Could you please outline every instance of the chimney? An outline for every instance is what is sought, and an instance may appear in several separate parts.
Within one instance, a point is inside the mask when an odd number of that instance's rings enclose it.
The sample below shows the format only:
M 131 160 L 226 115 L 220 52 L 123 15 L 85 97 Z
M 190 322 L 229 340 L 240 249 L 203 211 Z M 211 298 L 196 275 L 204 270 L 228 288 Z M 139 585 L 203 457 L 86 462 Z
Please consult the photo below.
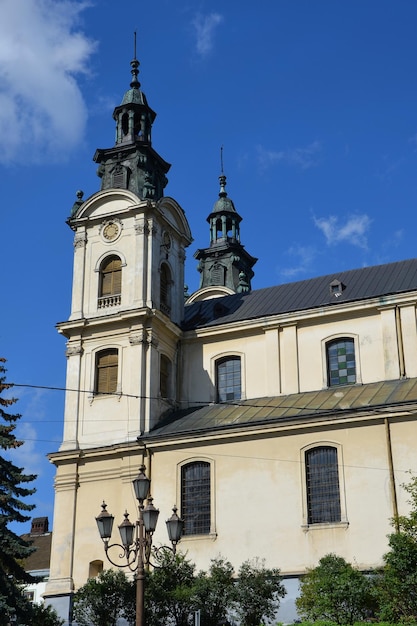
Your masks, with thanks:
M 36 518 L 33 518 L 31 524 L 31 529 L 30 534 L 33 535 L 40 535 L 47 534 L 48 532 L 48 517 L 40 517 Z

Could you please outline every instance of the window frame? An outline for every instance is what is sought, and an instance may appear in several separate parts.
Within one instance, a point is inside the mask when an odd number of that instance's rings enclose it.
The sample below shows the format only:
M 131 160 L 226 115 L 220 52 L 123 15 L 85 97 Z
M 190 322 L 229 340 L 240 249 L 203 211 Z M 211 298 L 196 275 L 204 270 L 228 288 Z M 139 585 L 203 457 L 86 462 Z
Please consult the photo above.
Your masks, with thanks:
M 244 372 L 244 363 L 243 354 L 236 352 L 230 352 L 217 355 L 212 362 L 214 386 L 214 402 L 218 404 L 236 401 L 240 401 L 245 399 Z M 219 387 L 219 374 L 218 369 L 220 364 L 221 365 L 230 361 L 240 361 L 240 397 L 231 399 L 220 400 Z
M 94 369 L 93 388 L 94 390 L 93 395 L 95 398 L 100 397 L 100 398 L 113 396 L 120 394 L 120 371 L 121 367 L 120 350 L 118 347 L 111 346 L 102 348 L 94 352 Z M 108 356 L 111 354 L 116 355 L 117 359 L 116 386 L 114 390 L 104 391 L 99 391 L 99 361 L 100 357 Z
M 99 298 L 115 296 L 121 295 L 122 289 L 122 260 L 117 254 L 112 254 L 105 257 L 100 265 L 99 274 Z M 110 289 L 105 294 L 104 289 L 105 278 L 110 276 Z M 117 260 L 120 265 L 118 268 L 110 270 L 104 269 Z
M 362 384 L 361 365 L 359 342 L 359 337 L 357 334 L 349 333 L 340 333 L 328 336 L 322 339 L 322 360 L 323 382 L 323 389 L 335 389 L 346 386 L 349 387 L 356 384 Z M 328 364 L 328 346 L 333 343 L 345 340 L 352 340 L 354 349 L 356 376 L 356 383 L 343 383 L 330 385 L 330 372 Z
M 123 269 L 126 265 L 126 261 L 123 255 L 118 250 L 109 250 L 100 256 L 97 260 L 94 270 L 97 275 L 96 289 L 97 297 L 97 307 L 99 313 L 106 313 L 108 308 L 119 305 L 121 304 L 122 294 L 124 289 L 123 284 L 125 271 L 124 273 Z M 113 257 L 120 259 L 120 269 L 121 273 L 120 288 L 120 293 L 111 295 L 102 295 L 102 268 L 106 261 Z M 106 299 L 110 301 L 106 303 Z
M 334 527 L 341 527 L 346 528 L 349 524 L 347 517 L 345 483 L 343 453 L 342 447 L 339 443 L 332 441 L 319 441 L 301 448 L 300 453 L 301 478 L 302 492 L 302 529 L 307 530 Z M 308 478 L 307 471 L 307 456 L 309 452 L 323 448 L 333 448 L 336 452 L 338 475 L 338 486 L 340 514 L 340 520 L 336 521 L 321 521 L 313 522 L 309 520 L 309 499 L 307 483 Z
M 210 488 L 210 518 L 209 531 L 205 533 L 198 533 L 188 534 L 184 531 L 181 541 L 192 541 L 204 538 L 209 538 L 214 539 L 217 537 L 215 520 L 215 467 L 214 462 L 212 459 L 205 457 L 193 457 L 185 460 L 178 464 L 177 469 L 177 500 L 180 504 L 180 514 L 183 519 L 183 484 L 182 480 L 184 468 L 196 463 L 205 463 L 209 466 Z

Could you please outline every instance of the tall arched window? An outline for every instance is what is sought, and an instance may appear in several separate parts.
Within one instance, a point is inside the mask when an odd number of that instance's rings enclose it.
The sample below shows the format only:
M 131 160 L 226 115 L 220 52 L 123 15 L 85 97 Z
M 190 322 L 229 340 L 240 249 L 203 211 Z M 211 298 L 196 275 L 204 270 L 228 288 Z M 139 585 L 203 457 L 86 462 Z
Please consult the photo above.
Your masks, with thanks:
M 171 396 L 171 363 L 166 355 L 162 354 L 160 358 L 160 393 L 162 398 L 169 399 Z
M 106 258 L 102 263 L 100 269 L 100 278 L 99 291 L 98 308 L 104 308 L 120 304 L 121 300 L 122 265 L 120 257 L 113 255 Z
M 210 532 L 211 518 L 211 496 L 210 463 L 202 461 L 198 461 L 184 465 L 181 469 L 181 515 L 184 520 L 184 535 L 208 534 Z
M 356 368 L 354 340 L 351 338 L 339 338 L 326 343 L 327 370 L 328 386 L 351 384 L 356 383 Z
M 96 360 L 95 392 L 97 394 L 112 394 L 117 392 L 118 366 L 118 349 L 108 349 L 97 353 Z
M 216 362 L 216 379 L 217 401 L 222 402 L 237 400 L 241 400 L 241 360 L 239 356 L 231 356 L 220 359 Z
M 160 305 L 161 309 L 164 313 L 169 314 L 171 309 L 171 273 L 169 268 L 167 264 L 163 263 L 160 269 Z
M 320 446 L 307 450 L 305 454 L 306 484 L 307 504 L 307 524 L 341 522 L 340 488 L 339 483 L 338 458 L 337 449 L 331 446 Z

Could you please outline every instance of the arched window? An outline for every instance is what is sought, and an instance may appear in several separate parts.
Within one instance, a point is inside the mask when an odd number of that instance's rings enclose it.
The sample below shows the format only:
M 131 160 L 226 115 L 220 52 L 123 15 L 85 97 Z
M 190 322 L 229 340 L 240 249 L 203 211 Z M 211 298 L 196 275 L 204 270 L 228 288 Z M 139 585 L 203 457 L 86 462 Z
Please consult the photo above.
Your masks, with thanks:
M 164 313 L 169 314 L 171 309 L 171 275 L 170 270 L 167 264 L 163 263 L 160 269 L 160 308 Z
M 326 343 L 327 372 L 328 386 L 351 384 L 356 384 L 356 368 L 354 340 L 351 338 L 339 338 Z
M 166 357 L 163 353 L 160 358 L 160 393 L 162 398 L 169 399 L 171 396 L 171 363 L 167 356 Z
M 98 308 L 105 308 L 120 304 L 121 300 L 122 263 L 120 258 L 114 255 L 105 258 L 100 267 L 100 278 L 99 291 Z
M 211 516 L 211 496 L 210 463 L 201 461 L 197 461 L 184 465 L 181 469 L 181 515 L 184 520 L 184 535 L 208 534 L 210 532 Z
M 216 379 L 217 401 L 222 402 L 237 400 L 241 400 L 241 360 L 239 356 L 232 356 L 219 359 L 216 363 Z
M 111 394 L 116 393 L 117 389 L 118 369 L 118 349 L 108 349 L 97 353 L 96 360 L 95 394 Z
M 129 130 L 129 117 L 128 113 L 124 113 L 122 117 L 122 129 L 123 135 L 127 135 Z
M 340 487 L 339 482 L 338 459 L 337 448 L 330 446 L 321 446 L 310 449 L 305 452 L 306 486 L 307 504 L 307 524 L 330 523 L 336 523 L 341 521 Z

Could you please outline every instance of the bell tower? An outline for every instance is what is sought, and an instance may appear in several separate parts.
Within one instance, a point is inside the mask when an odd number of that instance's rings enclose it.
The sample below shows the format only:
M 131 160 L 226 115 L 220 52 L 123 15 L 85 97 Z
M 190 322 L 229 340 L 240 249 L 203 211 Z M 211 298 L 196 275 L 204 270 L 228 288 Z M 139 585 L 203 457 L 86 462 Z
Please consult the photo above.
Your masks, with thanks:
M 251 291 L 251 280 L 254 275 L 252 268 L 258 259 L 246 252 L 240 240 L 240 224 L 242 219 L 236 210 L 233 201 L 228 196 L 226 190 L 226 177 L 223 172 L 219 178 L 220 184 L 219 198 L 215 203 L 211 212 L 207 218 L 210 228 L 210 247 L 197 250 L 194 256 L 199 262 L 198 269 L 201 275 L 200 289 L 209 289 L 214 287 L 225 288 L 230 293 L 243 293 Z
M 169 164 L 152 148 L 151 131 L 156 115 L 149 105 L 138 80 L 139 62 L 135 56 L 131 63 L 132 80 L 120 106 L 115 107 L 113 115 L 116 125 L 116 142 L 114 147 L 95 151 L 94 159 L 99 165 L 102 189 L 85 200 L 79 191 L 67 222 L 74 233 L 74 257 L 72 307 L 69 321 L 60 323 L 57 328 L 67 339 L 68 374 L 67 388 L 83 390 L 67 396 L 63 449 L 112 444 L 121 440 L 132 440 L 153 427 L 164 412 L 177 404 L 176 366 L 177 348 L 184 309 L 184 272 L 185 250 L 191 241 L 191 233 L 183 210 L 174 199 L 163 195 Z
M 57 325 L 58 330 L 66 339 L 67 372 L 63 440 L 59 450 L 49 457 L 56 466 L 54 527 L 51 569 L 46 595 L 61 615 L 71 615 L 71 596 L 84 580 L 76 565 L 80 554 L 91 554 L 91 571 L 96 571 L 97 560 L 95 544 L 90 536 L 91 520 L 82 514 L 91 504 L 91 479 L 114 493 L 114 499 L 119 498 L 120 488 L 138 465 L 139 438 L 157 424 L 162 415 L 178 405 L 179 384 L 178 379 L 179 343 L 184 312 L 184 274 L 185 250 L 192 240 L 190 229 L 183 210 L 175 200 L 163 194 L 169 165 L 152 147 L 151 132 L 156 113 L 150 108 L 138 80 L 138 61 L 135 55 L 131 63 L 132 80 L 121 104 L 115 108 L 116 138 L 114 147 L 97 150 L 94 156 L 101 181 L 101 189 L 85 200 L 80 190 L 67 222 L 74 234 L 74 254 L 71 311 L 69 319 Z M 75 533 L 76 519 L 80 532 Z

